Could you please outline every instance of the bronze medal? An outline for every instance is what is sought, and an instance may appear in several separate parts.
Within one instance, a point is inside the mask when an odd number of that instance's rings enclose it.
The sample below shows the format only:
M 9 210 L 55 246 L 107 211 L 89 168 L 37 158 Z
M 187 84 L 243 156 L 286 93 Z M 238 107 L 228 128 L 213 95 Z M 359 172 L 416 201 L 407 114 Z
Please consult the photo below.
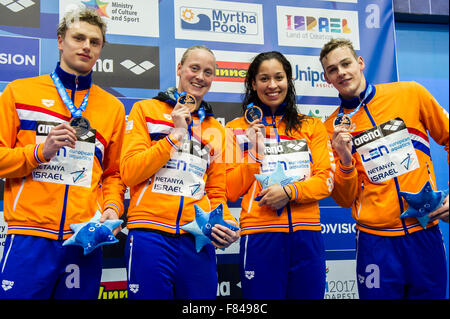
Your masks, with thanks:
M 256 120 L 262 120 L 263 116 L 263 115 L 262 109 L 257 106 L 252 106 L 247 108 L 244 114 L 245 120 L 249 123 L 250 123 Z
M 186 95 L 182 95 L 177 99 L 177 103 L 184 105 L 187 105 L 190 113 L 194 112 L 196 108 L 196 99 L 193 95 L 189 94 L 184 94 Z
M 345 115 L 340 115 L 336 117 L 333 123 L 333 125 L 335 129 L 340 128 L 342 128 L 348 131 L 351 131 L 353 127 L 353 124 L 351 118 L 347 115 L 343 114 Z

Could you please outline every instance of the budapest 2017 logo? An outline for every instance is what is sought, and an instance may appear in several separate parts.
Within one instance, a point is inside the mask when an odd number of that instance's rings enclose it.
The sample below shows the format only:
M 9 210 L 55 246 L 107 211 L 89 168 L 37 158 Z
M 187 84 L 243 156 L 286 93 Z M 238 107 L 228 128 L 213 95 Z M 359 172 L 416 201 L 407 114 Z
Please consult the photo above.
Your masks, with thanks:
M 257 20 L 257 13 L 248 11 L 231 10 L 207 8 L 180 7 L 181 28 L 185 30 L 208 31 L 216 33 L 242 34 L 251 35 L 255 35 L 258 33 Z

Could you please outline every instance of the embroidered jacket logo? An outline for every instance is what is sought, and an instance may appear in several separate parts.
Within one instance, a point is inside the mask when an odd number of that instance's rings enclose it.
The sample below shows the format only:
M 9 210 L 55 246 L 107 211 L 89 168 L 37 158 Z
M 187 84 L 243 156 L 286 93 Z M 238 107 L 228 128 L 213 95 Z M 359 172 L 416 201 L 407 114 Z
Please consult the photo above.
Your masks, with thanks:
M 14 282 L 13 281 L 3 280 L 2 283 L 2 287 L 4 290 L 5 291 L 6 291 L 12 288 L 14 284 Z
M 129 286 L 129 290 L 134 293 L 137 293 L 139 290 L 139 284 L 130 284 Z
M 255 271 L 245 271 L 245 277 L 250 280 L 254 278 L 255 274 Z

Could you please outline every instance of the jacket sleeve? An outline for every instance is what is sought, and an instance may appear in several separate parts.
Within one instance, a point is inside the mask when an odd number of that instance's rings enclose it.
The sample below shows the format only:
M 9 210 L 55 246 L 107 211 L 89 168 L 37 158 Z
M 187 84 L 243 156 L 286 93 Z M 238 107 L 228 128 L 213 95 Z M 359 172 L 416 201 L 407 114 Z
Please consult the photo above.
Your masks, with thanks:
M 334 175 L 331 166 L 334 160 L 334 158 L 326 129 L 322 122 L 318 119 L 312 119 L 315 121 L 313 133 L 311 137 L 310 148 L 312 159 L 312 170 L 311 177 L 303 181 L 298 181 L 288 186 L 291 188 L 291 199 L 299 203 L 307 203 L 314 202 L 329 196 L 332 192 L 334 180 Z
M 415 82 L 412 82 L 415 87 L 420 100 L 420 120 L 428 131 L 430 135 L 438 144 L 443 146 L 447 152 L 447 161 L 449 161 L 449 114 L 436 100 L 423 86 Z
M 120 217 L 124 212 L 124 205 L 123 203 L 126 187 L 121 178 L 119 165 L 120 161 L 120 154 L 123 141 L 125 126 L 125 111 L 123 105 L 120 103 L 119 111 L 115 119 L 114 125 L 115 129 L 108 145 L 105 150 L 105 156 L 103 164 L 102 184 L 103 200 L 103 211 L 107 208 L 113 208 L 118 214 Z
M 225 155 L 226 169 L 226 194 L 228 199 L 233 202 L 237 200 L 246 193 L 255 180 L 254 174 L 258 174 L 261 166 L 262 156 L 257 154 L 254 150 L 242 151 L 237 142 L 233 129 L 229 125 L 225 129 L 225 149 L 226 157 Z
M 145 116 L 143 112 L 143 106 L 140 101 L 134 104 L 134 105 L 128 117 L 125 133 L 120 163 L 120 170 L 123 180 L 127 186 L 134 186 L 148 179 L 158 171 L 170 158 L 172 153 L 177 149 L 178 141 L 170 134 L 164 138 L 157 141 L 152 141 L 150 137 Z M 150 107 L 147 103 L 145 106 Z
M 44 158 L 42 151 L 43 149 L 43 144 L 31 144 L 20 146 L 16 146 L 16 137 L 20 130 L 21 123 L 16 110 L 14 95 L 14 81 L 8 85 L 0 96 L 0 177 L 5 178 L 18 178 L 30 175 L 33 169 L 40 163 L 48 162 Z
M 358 176 L 356 166 L 355 155 L 353 155 L 352 161 L 351 165 L 347 167 L 343 166 L 337 153 L 333 149 L 334 160 L 334 164 L 332 164 L 332 169 L 334 173 L 334 186 L 332 191 L 331 196 L 336 203 L 341 207 L 348 208 L 352 205 L 360 190 L 359 187 Z M 334 129 L 332 122 L 335 116 L 331 115 L 324 123 L 326 127 L 330 141 L 333 135 Z
M 350 208 L 354 201 L 360 191 L 357 170 L 355 166 L 356 161 L 353 156 L 351 166 L 343 166 L 336 154 L 335 166 L 336 166 L 334 187 L 331 195 L 338 205 L 344 208 Z

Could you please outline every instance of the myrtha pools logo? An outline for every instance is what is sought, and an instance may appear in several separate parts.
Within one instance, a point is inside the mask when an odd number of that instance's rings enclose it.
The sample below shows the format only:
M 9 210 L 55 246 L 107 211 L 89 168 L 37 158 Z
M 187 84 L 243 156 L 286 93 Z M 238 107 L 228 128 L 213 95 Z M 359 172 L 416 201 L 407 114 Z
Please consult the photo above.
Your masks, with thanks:
M 230 10 L 222 9 L 204 8 L 180 7 L 181 12 L 181 28 L 187 30 L 208 31 L 216 33 L 240 34 L 253 35 L 258 34 L 257 19 L 257 12 Z

